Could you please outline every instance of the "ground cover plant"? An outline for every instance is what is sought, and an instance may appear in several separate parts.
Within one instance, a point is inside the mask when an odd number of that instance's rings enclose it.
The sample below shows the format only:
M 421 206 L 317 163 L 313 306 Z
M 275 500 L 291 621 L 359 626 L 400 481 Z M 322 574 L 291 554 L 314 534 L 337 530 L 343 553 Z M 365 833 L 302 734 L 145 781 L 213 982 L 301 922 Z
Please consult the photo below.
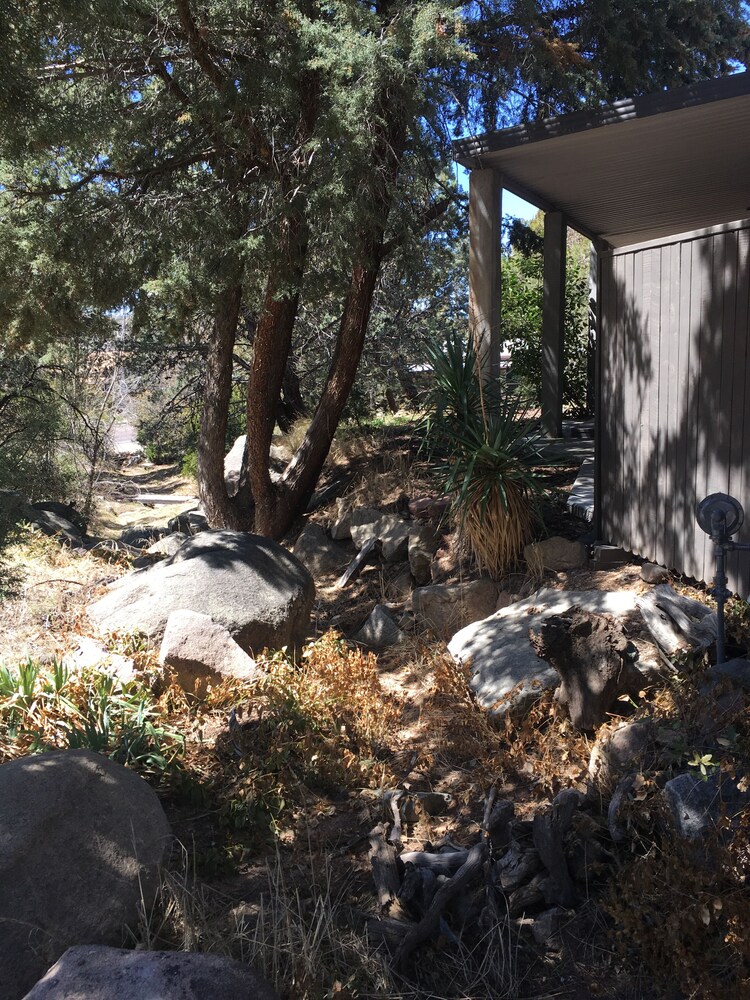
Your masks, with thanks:
M 49 651 L 62 652 L 68 635 L 85 626 L 79 611 L 101 581 L 122 570 L 94 557 L 73 554 L 31 532 L 21 542 L 27 589 L 4 607 L 4 671 L 0 674 L 3 753 L 5 757 L 83 742 L 138 769 L 157 787 L 181 847 L 165 875 L 159 900 L 134 933 L 143 946 L 213 950 L 254 961 L 289 999 L 346 996 L 507 998 L 593 995 L 624 1000 L 683 996 L 740 997 L 747 977 L 747 957 L 741 925 L 748 901 L 744 839 L 738 837 L 720 858 L 717 876 L 703 873 L 663 835 L 655 803 L 660 783 L 676 769 L 741 774 L 750 752 L 746 713 L 727 726 L 721 752 L 709 753 L 699 734 L 700 685 L 706 663 L 697 662 L 672 681 L 652 686 L 613 718 L 649 719 L 673 735 L 659 772 L 646 770 L 628 806 L 629 841 L 623 848 L 609 843 L 605 817 L 594 818 L 595 836 L 612 856 L 591 872 L 585 902 L 568 915 L 562 951 L 539 949 L 520 920 L 502 915 L 482 929 L 438 940 L 417 952 L 408 970 L 398 970 L 380 937 L 368 852 L 368 832 L 390 818 L 382 793 L 400 787 L 441 792 L 451 804 L 444 816 L 417 814 L 401 835 L 408 850 L 449 838 L 462 847 L 476 842 L 485 797 L 493 787 L 513 800 L 523 823 L 563 788 L 586 790 L 591 742 L 546 695 L 523 717 L 496 724 L 475 704 L 465 675 L 430 632 L 412 634 L 406 645 L 377 656 L 359 650 L 329 626 L 336 618 L 348 631 L 382 595 L 383 577 L 372 564 L 347 594 L 320 589 L 316 636 L 297 665 L 279 652 L 261 658 L 262 676 L 253 686 L 231 681 L 207 687 L 200 698 L 187 695 L 156 671 L 152 649 L 138 636 L 121 636 L 111 650 L 134 657 L 137 681 L 122 686 L 95 672 L 67 676 L 58 659 L 12 660 L 14 618 L 23 647 L 43 635 Z M 432 474 L 409 429 L 397 424 L 351 440 L 336 459 L 350 468 L 349 489 L 364 503 L 397 505 L 404 491 L 429 490 Z M 748 629 L 747 607 L 736 601 L 727 611 L 733 638 L 741 642 Z M 385 438 L 391 450 L 382 475 L 358 480 L 356 470 L 369 469 Z M 575 472 L 541 468 L 564 507 L 563 478 Z M 637 567 L 606 577 L 607 586 L 637 586 Z M 566 581 L 572 588 L 605 585 L 583 570 Z M 61 591 L 66 597 L 65 612 L 55 614 Z M 447 929 L 455 935 L 460 926 L 452 915 Z M 555 530 L 568 523 L 558 511 Z

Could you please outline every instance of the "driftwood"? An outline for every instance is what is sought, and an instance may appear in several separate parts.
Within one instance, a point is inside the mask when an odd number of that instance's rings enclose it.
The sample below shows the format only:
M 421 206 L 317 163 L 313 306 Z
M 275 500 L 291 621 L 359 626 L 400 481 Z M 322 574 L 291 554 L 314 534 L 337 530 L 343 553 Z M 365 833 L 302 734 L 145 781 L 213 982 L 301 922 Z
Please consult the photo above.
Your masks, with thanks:
M 369 836 L 371 848 L 369 854 L 378 899 L 381 909 L 389 906 L 398 895 L 401 885 L 396 849 L 384 840 L 382 826 L 376 826 L 371 832 Z
M 716 640 L 718 627 L 716 612 L 701 602 L 676 593 L 671 586 L 664 584 L 655 587 L 646 595 L 636 600 L 636 604 L 647 627 L 657 643 L 668 655 L 672 655 L 682 649 L 688 648 L 699 649 L 707 647 Z
M 405 864 L 411 864 L 419 868 L 428 868 L 436 874 L 452 876 L 467 862 L 469 852 L 466 848 L 458 851 L 448 851 L 441 853 L 435 853 L 422 851 L 406 852 L 400 855 L 400 860 Z
M 358 573 L 370 554 L 378 543 L 377 537 L 371 537 L 365 544 L 337 582 L 336 586 L 340 589 L 346 586 Z
M 578 899 L 578 894 L 568 868 L 564 850 L 563 839 L 571 825 L 573 817 L 578 805 L 578 797 L 576 793 L 568 794 L 571 790 L 566 790 L 556 798 L 551 808 L 536 813 L 533 822 L 533 839 L 541 860 L 549 873 L 551 884 L 548 888 L 547 900 L 567 908 L 574 906 Z
M 438 889 L 427 912 L 416 926 L 410 929 L 400 946 L 395 957 L 396 968 L 402 968 L 414 951 L 440 928 L 443 921 L 443 914 L 450 903 L 458 897 L 484 867 L 490 855 L 490 840 L 493 814 L 498 819 L 502 813 L 493 813 L 497 791 L 493 788 L 490 792 L 485 804 L 482 835 L 479 843 L 473 846 L 469 851 L 465 861 L 452 878 L 444 882 Z M 455 852 L 440 857 L 455 858 Z
M 643 676 L 634 664 L 633 659 L 637 652 L 624 634 L 621 625 L 610 616 L 590 613 L 573 607 L 566 613 L 548 617 L 543 620 L 538 633 L 532 633 L 532 640 L 539 656 L 550 663 L 560 675 L 561 683 L 556 694 L 558 702 L 567 706 L 573 725 L 582 730 L 591 730 L 606 720 L 607 714 L 618 697 L 624 693 L 635 696 L 645 683 Z

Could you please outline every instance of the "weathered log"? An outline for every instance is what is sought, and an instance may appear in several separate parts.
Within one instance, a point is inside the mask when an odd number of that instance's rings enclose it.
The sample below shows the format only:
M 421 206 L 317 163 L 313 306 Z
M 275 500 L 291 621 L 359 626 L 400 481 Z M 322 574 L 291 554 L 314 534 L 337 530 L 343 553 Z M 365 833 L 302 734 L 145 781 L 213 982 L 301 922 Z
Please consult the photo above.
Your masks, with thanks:
M 369 836 L 371 848 L 369 854 L 379 905 L 383 908 L 387 907 L 397 897 L 401 884 L 397 855 L 393 846 L 387 844 L 383 836 L 383 828 L 379 824 L 371 832 Z
M 610 616 L 589 613 L 573 607 L 567 612 L 544 619 L 538 632 L 531 635 L 539 656 L 548 661 L 560 675 L 561 683 L 556 694 L 557 700 L 562 704 L 567 705 L 573 725 L 582 730 L 590 730 L 603 722 L 616 699 L 622 694 L 636 695 L 646 681 L 633 662 L 637 651 L 624 634 L 620 625 Z
M 553 884 L 551 896 L 556 904 L 569 908 L 576 904 L 578 896 L 574 882 L 569 872 L 563 846 L 563 838 L 569 827 L 572 819 L 571 797 L 566 797 L 562 802 L 544 811 L 537 811 L 533 821 L 533 839 L 541 860 L 548 872 Z
M 716 612 L 701 602 L 676 593 L 671 586 L 664 584 L 655 587 L 647 594 L 637 599 L 636 604 L 647 627 L 660 647 L 669 655 L 673 655 L 680 650 L 687 648 L 700 649 L 708 646 L 716 640 L 718 626 Z
M 430 938 L 440 926 L 442 916 L 447 906 L 472 880 L 482 869 L 489 855 L 489 843 L 484 835 L 481 841 L 470 849 L 466 861 L 453 877 L 439 888 L 428 911 L 419 923 L 411 928 L 401 943 L 395 957 L 395 966 L 402 969 L 411 955 L 421 944 Z
M 546 905 L 543 893 L 538 885 L 531 883 L 522 886 L 513 891 L 508 898 L 508 915 L 513 919 L 520 917 L 527 913 L 538 910 Z
M 401 847 L 402 820 L 401 822 L 400 802 L 406 793 L 402 791 L 397 791 L 390 799 L 389 803 L 393 817 L 393 825 L 388 838 L 389 842 L 397 847 Z
M 405 852 L 398 857 L 403 864 L 411 864 L 421 868 L 429 868 L 436 874 L 453 875 L 466 863 L 469 853 L 466 849 L 454 851 L 449 851 L 442 853 L 434 853 L 421 851 Z
M 506 893 L 511 893 L 527 882 L 543 868 L 538 851 L 533 847 L 524 851 L 520 850 L 517 845 L 513 845 L 500 860 L 496 862 L 493 869 L 494 879 Z
M 355 558 L 350 564 L 337 582 L 337 588 L 341 589 L 347 585 L 354 576 L 356 576 L 377 544 L 378 538 L 374 537 L 366 542 Z

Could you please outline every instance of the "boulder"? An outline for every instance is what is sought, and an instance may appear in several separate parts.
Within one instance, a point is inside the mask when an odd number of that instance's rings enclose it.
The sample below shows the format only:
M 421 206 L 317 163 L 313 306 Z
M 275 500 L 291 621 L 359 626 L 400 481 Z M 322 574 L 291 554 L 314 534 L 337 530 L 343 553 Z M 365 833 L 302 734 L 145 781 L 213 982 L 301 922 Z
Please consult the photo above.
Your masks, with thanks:
M 352 508 L 350 499 L 340 498 L 337 502 L 337 516 L 331 526 L 331 535 L 334 540 L 343 541 L 348 540 L 352 537 L 351 532 L 352 526 L 358 526 L 375 522 L 382 516 L 380 511 L 373 508 L 364 507 Z
M 580 541 L 572 541 L 558 536 L 554 536 L 548 539 L 528 545 L 524 550 L 524 558 L 528 566 L 534 571 L 541 569 L 555 571 L 584 568 L 588 562 L 588 552 L 586 546 Z
M 239 481 L 246 440 L 246 435 L 241 435 L 235 441 L 230 450 L 226 455 L 224 461 L 224 478 L 227 494 L 231 497 L 235 496 L 239 487 Z
M 610 593 L 599 591 L 565 591 L 543 588 L 524 600 L 502 609 L 484 620 L 470 624 L 454 635 L 448 646 L 449 652 L 457 661 L 470 664 L 471 674 L 470 685 L 481 705 L 497 716 L 504 715 L 510 708 L 520 708 L 537 699 L 542 691 L 557 687 L 558 675 L 552 666 L 538 656 L 530 641 L 530 630 L 539 628 L 544 617 L 566 611 L 574 605 L 588 611 L 624 614 L 634 609 L 636 595 L 629 591 Z
M 707 775 L 684 773 L 665 783 L 662 793 L 676 833 L 686 841 L 704 841 L 716 833 L 723 813 L 730 817 L 737 817 L 750 803 L 750 792 L 738 789 L 738 781 L 720 773 Z M 729 831 L 724 831 L 725 838 Z
M 175 555 L 151 567 L 118 579 L 103 598 L 88 607 L 88 613 L 93 622 L 105 632 L 142 632 L 158 641 L 162 640 L 169 615 L 175 610 L 189 610 L 205 614 L 227 628 L 233 639 L 248 653 L 266 648 L 298 647 L 306 637 L 314 594 L 314 583 L 308 572 L 296 558 L 272 540 L 247 533 L 227 531 L 206 531 L 187 540 Z
M 75 645 L 72 651 L 63 657 L 63 663 L 70 671 L 78 671 L 92 669 L 115 677 L 122 683 L 127 683 L 135 679 L 135 666 L 131 658 L 112 652 L 100 641 L 87 636 L 72 636 Z
M 193 535 L 209 529 L 210 527 L 207 517 L 200 508 L 196 508 L 181 513 L 168 520 L 168 531 L 172 533 L 181 533 L 187 536 Z
M 641 579 L 648 584 L 655 585 L 667 583 L 669 579 L 669 573 L 666 567 L 651 563 L 645 563 L 641 566 L 640 573 Z
M 140 548 L 146 548 L 163 537 L 167 533 L 164 528 L 153 526 L 138 526 L 124 529 L 120 535 L 120 540 L 129 546 Z
M 314 577 L 338 574 L 347 566 L 350 560 L 345 550 L 334 541 L 329 538 L 325 530 L 321 525 L 312 522 L 307 524 L 297 539 L 293 549 L 293 554 L 307 569 Z
M 415 589 L 412 594 L 412 608 L 417 620 L 432 627 L 435 631 L 444 636 L 450 635 L 461 627 L 485 618 L 494 611 L 497 598 L 497 585 L 487 577 L 461 583 L 442 585 L 432 585 Z
M 151 907 L 158 885 L 158 874 L 171 840 L 169 825 L 156 793 L 135 773 L 89 750 L 72 750 L 26 757 L 0 765 L 0 922 L 4 930 L 0 939 L 0 998 L 18 1000 L 70 946 L 78 944 L 122 944 L 126 928 L 137 925 L 141 906 Z
M 87 532 L 87 523 L 83 514 L 71 503 L 63 503 L 56 501 L 48 501 L 39 501 L 31 503 L 30 506 L 33 511 L 46 511 L 51 512 L 62 518 L 73 525 L 76 530 L 82 535 L 85 536 Z
M 352 637 L 356 642 L 374 649 L 384 649 L 396 645 L 404 640 L 405 636 L 388 610 L 382 605 L 377 605 L 357 633 Z
M 232 678 L 249 681 L 253 680 L 257 674 L 257 663 L 232 638 L 228 630 L 222 625 L 215 623 L 208 615 L 185 610 L 171 612 L 167 622 L 159 653 L 159 662 L 173 671 L 180 686 L 192 693 L 198 693 L 207 680 L 215 682 L 225 678 Z
M 385 562 L 397 562 L 407 558 L 410 525 L 395 515 L 381 514 L 374 520 L 368 520 L 358 524 L 354 518 L 360 512 L 354 511 L 352 515 L 353 519 L 350 528 L 351 538 L 356 548 L 360 551 L 373 537 L 381 543 L 382 554 Z
M 153 555 L 165 557 L 173 556 L 189 536 L 185 533 L 180 532 L 176 532 L 164 536 L 153 543 L 146 550 L 149 555 Z
M 36 510 L 28 508 L 28 515 L 31 522 L 45 534 L 51 537 L 55 537 L 61 542 L 75 547 L 82 544 L 82 534 L 73 523 L 53 511 L 47 510 Z
M 208 1000 L 219 997 L 224 1000 L 278 1000 L 278 996 L 268 982 L 249 965 L 214 954 L 167 951 L 134 951 L 94 945 L 69 948 L 57 962 L 26 996 L 23 1000 Z
M 613 784 L 625 772 L 631 772 L 635 770 L 647 770 L 650 762 L 645 759 L 655 748 L 656 729 L 652 721 L 648 719 L 634 721 L 625 721 L 596 741 L 590 756 L 588 771 L 591 778 L 605 785 Z
M 440 545 L 441 539 L 439 535 L 428 528 L 422 527 L 410 529 L 408 543 L 408 559 L 411 573 L 419 586 L 423 586 L 429 584 L 432 578 L 431 571 L 432 560 Z

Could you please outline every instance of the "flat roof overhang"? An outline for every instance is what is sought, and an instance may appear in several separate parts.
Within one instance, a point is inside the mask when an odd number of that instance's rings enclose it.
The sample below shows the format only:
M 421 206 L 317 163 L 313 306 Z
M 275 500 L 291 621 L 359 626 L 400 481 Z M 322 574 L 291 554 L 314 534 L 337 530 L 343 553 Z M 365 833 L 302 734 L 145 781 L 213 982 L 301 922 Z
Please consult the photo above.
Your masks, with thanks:
M 750 71 L 735 75 L 608 105 L 594 111 L 585 111 L 457 141 L 454 146 L 456 160 L 468 169 L 494 168 L 501 174 L 503 187 L 547 211 L 561 211 L 572 227 L 613 247 L 628 246 L 750 218 Z

